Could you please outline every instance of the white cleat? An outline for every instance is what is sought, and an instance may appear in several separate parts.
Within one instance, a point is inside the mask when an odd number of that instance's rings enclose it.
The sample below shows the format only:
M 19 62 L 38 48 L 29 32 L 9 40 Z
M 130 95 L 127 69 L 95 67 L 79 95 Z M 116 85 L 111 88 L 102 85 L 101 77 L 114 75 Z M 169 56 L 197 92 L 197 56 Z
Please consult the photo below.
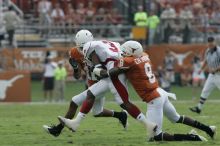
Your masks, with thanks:
M 202 141 L 208 141 L 206 138 L 198 134 L 196 130 L 192 129 L 189 133 L 190 134 L 197 135 L 200 139 Z
M 75 121 L 77 120 L 72 119 L 72 120 L 65 118 L 61 116 L 58 116 L 59 121 L 64 125 L 69 128 L 72 132 L 76 132 L 77 129 L 79 125 L 79 122 Z
M 215 126 L 209 126 L 211 130 L 211 132 L 207 133 L 212 139 L 214 139 L 216 134 L 217 127 Z
M 49 130 L 51 127 L 47 125 L 43 125 L 43 129 L 49 134 L 50 133 Z

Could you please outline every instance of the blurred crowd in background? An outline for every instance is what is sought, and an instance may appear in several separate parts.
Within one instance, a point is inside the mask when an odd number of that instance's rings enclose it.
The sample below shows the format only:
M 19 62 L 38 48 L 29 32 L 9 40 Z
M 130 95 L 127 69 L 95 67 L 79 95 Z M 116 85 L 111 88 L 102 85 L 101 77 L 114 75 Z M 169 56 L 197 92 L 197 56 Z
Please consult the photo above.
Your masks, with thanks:
M 39 31 L 43 36 L 46 34 L 52 36 L 57 36 L 53 34 L 70 34 L 74 33 L 82 27 L 88 27 L 92 32 L 97 34 L 97 37 L 130 37 L 128 32 L 127 36 L 123 35 L 123 31 L 132 31 L 129 26 L 134 26 L 134 25 L 146 27 L 148 30 L 148 41 L 145 41 L 150 45 L 157 43 L 200 43 L 204 42 L 209 34 L 216 34 L 219 32 L 220 14 L 220 0 L 139 0 L 135 1 L 129 0 L 54 0 L 31 0 L 27 1 L 21 0 L 12 0 L 16 6 L 23 11 L 23 18 L 25 23 L 30 26 L 37 26 Z M 141 14 L 139 18 L 135 18 L 138 13 Z M 130 28 L 129 30 L 123 30 L 123 28 Z M 4 2 L 9 0 L 0 0 Z M 141 25 L 140 21 L 144 22 Z

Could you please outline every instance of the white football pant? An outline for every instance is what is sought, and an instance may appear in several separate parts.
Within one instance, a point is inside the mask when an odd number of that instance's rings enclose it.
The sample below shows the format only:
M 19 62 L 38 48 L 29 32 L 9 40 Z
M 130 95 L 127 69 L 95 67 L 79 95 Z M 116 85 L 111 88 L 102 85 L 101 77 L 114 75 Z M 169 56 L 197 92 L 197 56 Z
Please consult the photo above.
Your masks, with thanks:
M 217 87 L 220 91 L 220 73 L 218 73 L 212 74 L 210 72 L 206 81 L 202 90 L 201 97 L 207 99 L 209 95 L 210 95 L 214 88 L 215 88 Z
M 179 120 L 180 116 L 176 111 L 175 107 L 173 105 L 169 100 L 167 94 L 166 94 L 167 92 L 160 88 L 158 88 L 157 91 L 158 91 L 160 95 L 161 96 L 153 100 L 148 103 L 147 104 L 147 109 L 146 116 L 148 120 L 156 124 L 157 124 L 158 128 L 157 127 L 156 135 L 160 134 L 162 132 L 163 114 L 164 113 L 167 118 L 172 122 L 175 123 Z
M 81 105 L 86 98 L 87 96 L 87 92 L 89 89 L 96 98 L 95 99 L 95 100 L 92 111 L 93 113 L 93 115 L 97 115 L 103 111 L 103 108 L 105 99 L 104 94 L 108 91 L 110 90 L 113 95 L 114 95 L 116 103 L 119 105 L 121 105 L 123 102 L 118 93 L 115 89 L 112 83 L 111 82 L 110 78 L 107 78 L 103 79 L 89 87 L 88 89 L 77 95 L 72 98 L 72 101 L 78 105 L 79 106 Z

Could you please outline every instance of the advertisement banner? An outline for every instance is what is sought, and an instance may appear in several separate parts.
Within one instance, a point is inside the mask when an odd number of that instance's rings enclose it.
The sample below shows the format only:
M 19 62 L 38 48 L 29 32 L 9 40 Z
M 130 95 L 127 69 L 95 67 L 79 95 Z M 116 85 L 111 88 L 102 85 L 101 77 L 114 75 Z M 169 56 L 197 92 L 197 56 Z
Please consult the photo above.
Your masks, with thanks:
M 30 76 L 30 72 L 28 71 L 3 71 L 1 72 L 0 73 L 0 102 L 27 102 L 31 101 L 31 89 Z
M 21 49 L 13 49 L 15 50 L 6 49 L 0 50 L 0 69 L 7 70 L 27 70 L 31 72 L 32 73 L 39 73 L 43 72 L 44 64 L 44 62 L 47 52 L 50 52 L 50 56 L 51 56 L 53 61 L 57 63 L 60 59 L 61 60 L 65 61 L 65 65 L 67 70 L 68 70 L 69 75 L 72 76 L 72 69 L 68 62 L 69 57 L 68 53 L 69 49 L 57 48 L 43 48 L 23 49 L 19 48 Z M 202 44 L 189 45 L 171 44 L 173 45 L 167 44 L 165 45 L 155 45 L 145 49 L 145 51 L 149 54 L 155 69 L 159 66 L 163 65 L 163 61 L 165 57 L 167 51 L 171 51 L 172 53 L 175 57 L 177 61 L 177 63 L 175 69 L 177 71 L 183 66 L 191 66 L 193 58 L 195 55 L 199 55 L 203 56 L 204 52 L 206 48 L 206 45 Z

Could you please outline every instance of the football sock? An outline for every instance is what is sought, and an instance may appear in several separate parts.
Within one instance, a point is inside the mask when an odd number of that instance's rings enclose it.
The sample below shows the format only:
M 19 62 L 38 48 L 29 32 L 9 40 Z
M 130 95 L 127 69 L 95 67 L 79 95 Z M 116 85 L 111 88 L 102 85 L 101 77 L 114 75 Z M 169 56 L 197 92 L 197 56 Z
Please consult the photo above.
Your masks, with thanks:
M 119 112 L 113 111 L 113 117 L 118 118 L 120 117 L 122 112 Z
M 91 109 L 93 105 L 94 101 L 93 97 L 91 100 L 87 100 L 87 98 L 83 103 L 81 107 L 80 112 L 85 113 L 83 114 L 87 114 Z
M 182 123 L 189 126 L 197 128 L 203 131 L 208 132 L 211 130 L 210 127 L 204 124 L 199 122 L 200 121 L 197 121 L 185 116 L 180 116 L 180 119 L 176 122 L 178 123 Z
M 186 134 L 175 134 L 173 135 L 174 141 L 201 141 L 201 140 L 198 135 Z
M 200 97 L 200 100 L 197 106 L 200 110 L 201 110 L 206 100 L 206 98 L 204 98 Z
M 114 115 L 114 111 L 113 110 L 103 109 L 104 110 L 100 113 L 93 115 L 95 117 L 113 117 Z
M 85 118 L 86 114 L 79 112 L 76 117 L 75 120 L 78 122 L 80 122 Z
M 198 137 L 200 136 L 189 134 L 174 134 L 172 135 L 168 133 L 160 133 L 159 135 L 155 136 L 154 135 L 154 140 L 157 141 L 200 141 L 202 140 Z

